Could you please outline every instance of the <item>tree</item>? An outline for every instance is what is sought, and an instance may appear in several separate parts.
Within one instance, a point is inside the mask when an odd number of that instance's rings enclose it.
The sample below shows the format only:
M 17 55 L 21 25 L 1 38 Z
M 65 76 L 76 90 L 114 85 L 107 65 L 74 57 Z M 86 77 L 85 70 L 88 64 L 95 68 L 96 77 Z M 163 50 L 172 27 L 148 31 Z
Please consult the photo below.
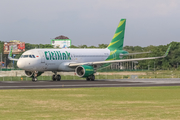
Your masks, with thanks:
M 108 46 L 108 44 L 101 44 L 97 45 L 100 47 L 97 48 L 107 48 Z
M 68 48 L 79 48 L 77 46 L 73 45 L 72 45 Z
M 78 48 L 87 48 L 87 45 L 79 45 Z

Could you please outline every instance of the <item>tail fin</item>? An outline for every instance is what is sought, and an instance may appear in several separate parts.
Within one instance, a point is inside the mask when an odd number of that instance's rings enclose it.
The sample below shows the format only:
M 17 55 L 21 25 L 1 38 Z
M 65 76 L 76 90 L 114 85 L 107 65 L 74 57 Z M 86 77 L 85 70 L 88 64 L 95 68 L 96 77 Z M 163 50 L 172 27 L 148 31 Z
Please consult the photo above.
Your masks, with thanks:
M 123 48 L 124 37 L 125 29 L 126 19 L 121 19 L 119 24 L 117 28 L 115 33 L 111 42 L 108 46 L 108 49 L 113 50 L 117 49 L 122 50 Z

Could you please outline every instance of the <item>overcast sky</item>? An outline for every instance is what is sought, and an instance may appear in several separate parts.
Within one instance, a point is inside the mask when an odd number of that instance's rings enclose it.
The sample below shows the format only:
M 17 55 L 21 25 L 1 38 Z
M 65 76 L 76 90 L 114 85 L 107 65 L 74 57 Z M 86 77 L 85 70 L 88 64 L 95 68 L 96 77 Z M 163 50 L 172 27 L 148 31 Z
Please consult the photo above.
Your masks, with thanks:
M 114 34 L 119 22 L 121 18 L 127 18 L 126 25 L 124 45 L 137 46 L 137 45 L 145 47 L 151 45 L 165 45 L 173 41 L 180 42 L 180 0 L 0 0 L 0 40 L 3 41 L 18 40 L 33 44 L 50 44 L 50 40 L 60 35 L 64 35 L 68 37 L 72 40 L 72 45 L 81 45 L 85 44 L 89 46 L 91 45 L 98 46 L 98 44 L 109 44 Z

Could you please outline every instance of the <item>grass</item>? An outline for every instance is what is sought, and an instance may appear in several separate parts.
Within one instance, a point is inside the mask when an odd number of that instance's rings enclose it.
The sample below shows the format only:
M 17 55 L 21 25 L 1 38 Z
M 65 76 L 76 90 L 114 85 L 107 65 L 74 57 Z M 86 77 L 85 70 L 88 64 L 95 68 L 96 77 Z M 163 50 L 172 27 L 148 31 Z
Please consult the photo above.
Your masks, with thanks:
M 0 90 L 0 120 L 12 119 L 16 120 L 17 119 L 30 119 L 28 120 L 37 119 L 49 120 L 54 119 L 64 119 L 87 120 L 85 119 L 92 120 L 97 119 L 102 120 L 107 119 L 116 119 L 121 120 L 128 119 L 157 119 L 180 119 L 180 87 L 119 87 L 115 88 L 76 88 L 54 89 L 37 89 L 5 90 Z

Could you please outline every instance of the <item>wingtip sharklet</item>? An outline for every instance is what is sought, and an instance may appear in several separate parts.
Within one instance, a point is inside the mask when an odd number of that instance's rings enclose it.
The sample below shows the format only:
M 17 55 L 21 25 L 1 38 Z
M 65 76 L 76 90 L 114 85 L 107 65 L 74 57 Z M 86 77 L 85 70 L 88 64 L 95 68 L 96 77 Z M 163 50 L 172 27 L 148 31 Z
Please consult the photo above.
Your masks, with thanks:
M 170 50 L 171 45 L 170 44 L 164 56 L 165 58 L 167 56 Z
M 12 54 L 13 46 L 11 46 L 10 51 L 8 57 L 8 58 L 12 58 Z
M 11 46 L 10 51 L 8 57 L 9 61 L 10 60 L 18 61 L 18 59 L 12 58 L 12 54 L 13 46 Z

